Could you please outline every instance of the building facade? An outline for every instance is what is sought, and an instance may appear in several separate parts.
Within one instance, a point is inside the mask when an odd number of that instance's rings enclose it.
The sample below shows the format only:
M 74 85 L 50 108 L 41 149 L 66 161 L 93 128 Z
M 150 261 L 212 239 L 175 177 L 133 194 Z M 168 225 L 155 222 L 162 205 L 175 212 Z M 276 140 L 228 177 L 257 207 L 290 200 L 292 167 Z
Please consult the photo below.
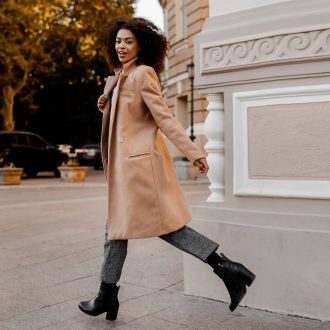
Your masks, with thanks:
M 330 25 L 330 2 L 326 0 L 210 0 L 209 17 L 195 40 L 195 85 L 201 95 L 206 96 L 208 113 L 205 124 L 207 158 L 209 163 L 210 195 L 207 201 L 193 207 L 193 227 L 220 243 L 220 250 L 235 260 L 239 260 L 256 273 L 256 280 L 243 301 L 243 305 L 288 314 L 299 315 L 326 320 L 330 319 L 330 267 L 329 259 L 330 245 Z M 186 254 L 184 258 L 185 293 L 226 301 L 229 297 L 224 287 L 220 285 L 217 277 L 209 272 L 206 265 L 202 265 Z
M 191 91 L 193 82 L 189 77 L 187 66 L 194 63 L 194 36 L 201 31 L 204 22 L 208 14 L 208 0 L 195 1 L 193 0 L 159 0 L 164 12 L 164 29 L 170 45 L 165 70 L 162 81 L 162 85 L 164 96 L 169 107 L 174 116 L 178 119 L 197 145 L 203 148 L 206 142 L 203 130 L 203 125 L 207 113 L 206 109 L 207 103 L 205 97 L 196 93 L 196 90 Z M 183 155 L 172 145 L 170 145 L 171 152 L 174 158 L 178 157 Z M 191 178 L 199 172 L 195 171 L 187 177 Z M 176 167 L 180 166 L 181 162 L 176 160 Z

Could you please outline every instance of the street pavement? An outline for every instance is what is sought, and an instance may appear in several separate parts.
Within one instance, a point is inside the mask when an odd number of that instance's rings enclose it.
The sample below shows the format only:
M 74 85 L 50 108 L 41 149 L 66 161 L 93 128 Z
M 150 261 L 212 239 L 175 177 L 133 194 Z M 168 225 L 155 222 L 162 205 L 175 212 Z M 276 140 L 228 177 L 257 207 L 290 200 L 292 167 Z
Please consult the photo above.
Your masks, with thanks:
M 17 329 L 60 329 L 77 330 L 112 329 L 125 330 L 140 329 L 147 330 L 196 329 L 257 330 L 330 329 L 330 322 L 283 315 L 239 306 L 234 313 L 229 312 L 227 303 L 185 295 L 183 279 L 182 252 L 157 238 L 130 241 L 127 258 L 120 283 L 119 299 L 121 303 L 117 321 L 105 321 L 105 314 L 95 317 L 88 316 L 80 312 L 77 307 L 79 301 L 92 298 L 98 290 L 99 284 L 98 278 L 102 260 L 105 221 L 106 217 L 106 185 L 102 171 L 89 170 L 86 181 L 82 183 L 67 183 L 46 174 L 33 179 L 24 178 L 20 186 L 0 186 L 0 330 Z M 190 205 L 205 200 L 208 195 L 208 184 L 202 181 L 182 183 L 182 188 Z M 223 284 L 219 279 L 219 286 Z

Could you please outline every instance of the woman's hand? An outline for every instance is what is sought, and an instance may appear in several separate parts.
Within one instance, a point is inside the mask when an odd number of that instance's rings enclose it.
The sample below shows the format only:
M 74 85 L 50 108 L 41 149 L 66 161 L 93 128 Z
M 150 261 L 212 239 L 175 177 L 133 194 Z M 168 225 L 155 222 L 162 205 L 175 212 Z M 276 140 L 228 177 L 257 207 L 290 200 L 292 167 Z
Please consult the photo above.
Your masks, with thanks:
M 194 165 L 199 167 L 199 172 L 204 175 L 206 175 L 209 169 L 209 168 L 206 158 L 199 158 L 201 159 L 197 159 L 194 163 Z
M 99 110 L 103 110 L 108 100 L 108 96 L 104 94 L 103 94 L 98 98 L 97 105 L 97 106 Z

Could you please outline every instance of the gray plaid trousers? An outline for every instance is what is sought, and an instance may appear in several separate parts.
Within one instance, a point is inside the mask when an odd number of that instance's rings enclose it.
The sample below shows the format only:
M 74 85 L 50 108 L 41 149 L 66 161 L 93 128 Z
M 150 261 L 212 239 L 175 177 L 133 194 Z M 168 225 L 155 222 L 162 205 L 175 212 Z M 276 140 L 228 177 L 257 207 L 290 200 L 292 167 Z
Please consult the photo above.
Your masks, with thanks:
M 210 256 L 212 252 L 216 251 L 219 246 L 220 245 L 187 226 L 183 226 L 182 228 L 176 231 L 160 236 L 159 237 L 167 242 L 183 251 L 192 255 L 205 262 L 208 256 Z M 106 229 L 104 248 L 104 259 L 101 270 L 100 279 L 102 282 L 111 283 L 117 283 L 120 279 L 123 267 L 127 254 L 127 250 L 128 240 L 108 240 L 107 235 L 107 231 Z

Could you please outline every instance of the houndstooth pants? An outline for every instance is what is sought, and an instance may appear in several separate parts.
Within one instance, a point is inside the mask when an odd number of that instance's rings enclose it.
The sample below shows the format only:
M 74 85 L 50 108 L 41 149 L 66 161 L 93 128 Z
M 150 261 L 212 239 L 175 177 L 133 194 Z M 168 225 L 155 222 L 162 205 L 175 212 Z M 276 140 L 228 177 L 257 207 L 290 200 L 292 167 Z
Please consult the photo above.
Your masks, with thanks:
M 215 242 L 187 226 L 185 226 L 176 231 L 160 236 L 159 237 L 167 242 L 183 251 L 188 253 L 196 257 L 204 262 L 206 262 L 207 257 L 211 255 L 212 252 L 216 251 L 219 245 Z M 104 248 L 104 259 L 101 270 L 100 279 L 102 282 L 111 283 L 117 283 L 120 279 L 122 270 L 127 254 L 127 250 L 128 240 L 108 240 L 107 235 L 107 231 L 106 229 Z

